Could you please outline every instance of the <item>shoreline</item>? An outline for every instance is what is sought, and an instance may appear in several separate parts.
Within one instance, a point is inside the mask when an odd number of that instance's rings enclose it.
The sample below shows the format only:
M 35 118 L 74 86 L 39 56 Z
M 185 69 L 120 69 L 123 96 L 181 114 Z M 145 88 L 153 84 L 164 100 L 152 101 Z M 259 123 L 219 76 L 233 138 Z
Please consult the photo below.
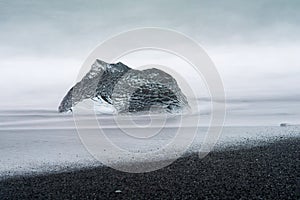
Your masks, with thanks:
M 30 199 L 34 198 L 41 199 L 47 198 L 54 199 L 76 198 L 91 199 L 95 198 L 99 199 L 115 198 L 119 199 L 138 198 L 149 199 L 162 198 L 173 199 L 210 198 L 224 199 L 228 198 L 267 199 L 295 199 L 300 198 L 300 160 L 299 156 L 300 150 L 300 137 L 272 141 L 261 146 L 233 148 L 226 148 L 222 151 L 216 151 L 212 152 L 203 159 L 199 159 L 197 154 L 193 154 L 180 158 L 170 165 L 157 171 L 139 174 L 133 174 L 122 172 L 106 167 L 102 167 L 85 168 L 67 172 L 63 172 L 51 174 L 41 174 L 33 176 L 21 176 L 13 177 L 0 181 L 0 195 L 1 199 Z
M 30 166 L 31 172 L 26 168 L 19 171 L 13 168 L 9 170 L 5 171 L 0 171 L 0 182 L 7 179 L 13 179 L 27 177 L 42 176 L 49 175 L 58 174 L 66 172 L 72 172 L 82 170 L 87 170 L 105 166 L 104 164 L 91 157 L 93 159 L 80 160 L 77 162 L 68 162 L 60 163 L 62 162 L 52 163 L 46 163 L 43 165 L 34 164 Z M 277 142 L 281 140 L 290 140 L 294 138 L 298 138 L 297 134 L 288 134 L 284 136 L 265 137 L 247 138 L 233 140 L 229 142 L 217 143 L 213 148 L 212 152 L 221 152 L 230 150 L 249 149 L 255 147 L 269 145 L 273 143 Z M 126 159 L 121 162 L 111 163 L 111 166 L 121 166 L 126 168 L 130 165 L 133 165 L 137 163 Z M 201 148 L 195 146 L 185 151 L 186 152 L 179 157 L 187 157 L 194 154 L 199 154 L 198 150 Z M 163 157 L 158 160 L 150 160 L 146 159 L 143 161 L 139 161 L 139 163 L 152 163 L 159 162 L 168 161 L 168 157 Z

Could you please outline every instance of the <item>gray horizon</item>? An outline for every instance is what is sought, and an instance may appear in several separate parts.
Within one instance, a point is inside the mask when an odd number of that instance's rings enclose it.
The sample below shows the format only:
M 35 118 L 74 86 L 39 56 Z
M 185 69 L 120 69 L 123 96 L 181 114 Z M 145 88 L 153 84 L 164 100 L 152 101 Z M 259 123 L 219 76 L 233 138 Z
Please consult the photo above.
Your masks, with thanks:
M 266 116 L 258 119 L 269 121 L 270 116 L 278 116 L 268 123 L 275 124 L 284 121 L 299 123 L 300 115 L 300 83 L 300 59 L 298 55 L 300 51 L 300 2 L 296 0 L 287 1 L 279 0 L 258 0 L 252 1 L 230 0 L 225 2 L 215 1 L 132 1 L 128 2 L 120 1 L 83 1 L 79 0 L 71 1 L 26 1 L 17 0 L 8 2 L 0 1 L 0 83 L 1 95 L 0 110 L 7 109 L 45 108 L 56 109 L 62 98 L 74 83 L 81 65 L 89 53 L 100 43 L 112 36 L 127 30 L 143 27 L 159 27 L 171 29 L 182 33 L 194 39 L 204 48 L 215 64 L 223 80 L 227 99 L 229 120 L 245 117 L 245 121 L 257 118 L 253 116 Z

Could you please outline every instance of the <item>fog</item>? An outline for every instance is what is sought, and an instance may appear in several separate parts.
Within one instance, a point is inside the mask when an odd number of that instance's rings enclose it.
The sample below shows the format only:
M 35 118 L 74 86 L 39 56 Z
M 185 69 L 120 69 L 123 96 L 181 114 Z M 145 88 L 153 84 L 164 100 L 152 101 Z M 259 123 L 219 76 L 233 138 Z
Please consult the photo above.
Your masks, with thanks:
M 133 28 L 146 27 L 159 27 L 172 29 L 180 32 L 194 39 L 204 48 L 215 64 L 220 74 L 224 84 L 228 105 L 228 122 L 233 123 L 238 123 L 236 119 L 256 120 L 256 116 L 262 116 L 260 120 L 275 124 L 282 120 L 294 123 L 299 123 L 300 112 L 299 108 L 300 92 L 300 59 L 298 55 L 300 51 L 300 26 L 300 1 L 268 0 L 244 1 L 232 0 L 224 2 L 216 1 L 129 1 L 78 1 L 0 1 L 0 86 L 1 94 L 0 109 L 28 109 L 39 108 L 56 109 L 61 99 L 76 80 L 77 74 L 87 55 L 100 43 L 111 36 Z M 278 116 L 274 121 L 269 122 L 274 116 Z

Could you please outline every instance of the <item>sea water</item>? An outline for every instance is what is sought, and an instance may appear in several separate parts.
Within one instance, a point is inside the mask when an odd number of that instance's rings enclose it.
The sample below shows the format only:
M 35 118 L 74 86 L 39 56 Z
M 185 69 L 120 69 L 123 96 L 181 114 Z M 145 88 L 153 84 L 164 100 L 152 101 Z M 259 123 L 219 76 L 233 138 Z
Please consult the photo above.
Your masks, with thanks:
M 160 116 L 138 115 L 140 116 L 124 116 L 116 123 L 115 115 L 108 114 L 94 115 L 82 115 L 79 120 L 84 123 L 79 127 L 78 118 L 71 113 L 60 114 L 55 110 L 31 109 L 33 110 L 4 110 L 0 111 L 0 177 L 7 177 L 19 174 L 27 174 L 65 170 L 67 169 L 102 165 L 101 161 L 97 160 L 90 154 L 89 150 L 83 143 L 80 134 L 90 134 L 88 133 L 103 131 L 112 143 L 125 151 L 137 153 L 154 152 L 158 149 L 162 149 L 167 145 L 171 143 L 178 132 L 179 126 L 186 127 L 185 132 L 191 129 L 196 132 L 191 139 L 191 134 L 181 138 L 182 143 L 191 140 L 191 144 L 182 148 L 175 145 L 172 147 L 174 151 L 197 152 L 199 151 L 207 133 L 210 127 L 203 125 L 185 124 L 181 124 L 177 117 L 172 117 L 162 123 L 158 123 L 157 126 L 147 127 L 152 120 L 161 120 Z M 294 126 L 280 127 L 279 125 L 269 126 L 230 126 L 225 124 L 220 135 L 218 135 L 214 149 L 219 149 L 228 146 L 244 144 L 254 144 L 259 141 L 269 141 L 275 138 L 300 137 L 300 126 Z M 168 153 L 167 151 L 156 158 L 168 158 Z M 153 129 L 153 135 L 144 135 L 149 129 Z M 125 162 L 129 159 L 126 156 L 120 159 Z M 96 120 L 98 122 L 96 126 L 91 122 Z M 95 145 L 101 146 L 101 142 Z

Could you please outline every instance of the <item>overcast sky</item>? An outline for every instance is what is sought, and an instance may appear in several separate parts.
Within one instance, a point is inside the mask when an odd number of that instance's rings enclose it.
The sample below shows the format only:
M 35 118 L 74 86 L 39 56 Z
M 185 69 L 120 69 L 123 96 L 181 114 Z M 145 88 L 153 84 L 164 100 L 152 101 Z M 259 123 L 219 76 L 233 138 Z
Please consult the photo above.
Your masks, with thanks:
M 108 1 L 94 0 L 88 1 L 78 0 L 50 1 L 16 0 L 6 1 L 0 0 L 0 85 L 1 95 L 0 108 L 19 108 L 34 107 L 56 109 L 62 97 L 74 82 L 83 61 L 95 46 L 111 36 L 133 28 L 146 27 L 159 27 L 173 29 L 189 36 L 197 41 L 207 52 L 214 62 L 220 73 L 223 80 L 229 104 L 230 112 L 242 115 L 260 115 L 265 114 L 284 116 L 289 120 L 295 122 L 299 119 L 300 78 L 300 0 L 259 0 L 247 1 L 241 0 L 211 1 L 162 1 Z

